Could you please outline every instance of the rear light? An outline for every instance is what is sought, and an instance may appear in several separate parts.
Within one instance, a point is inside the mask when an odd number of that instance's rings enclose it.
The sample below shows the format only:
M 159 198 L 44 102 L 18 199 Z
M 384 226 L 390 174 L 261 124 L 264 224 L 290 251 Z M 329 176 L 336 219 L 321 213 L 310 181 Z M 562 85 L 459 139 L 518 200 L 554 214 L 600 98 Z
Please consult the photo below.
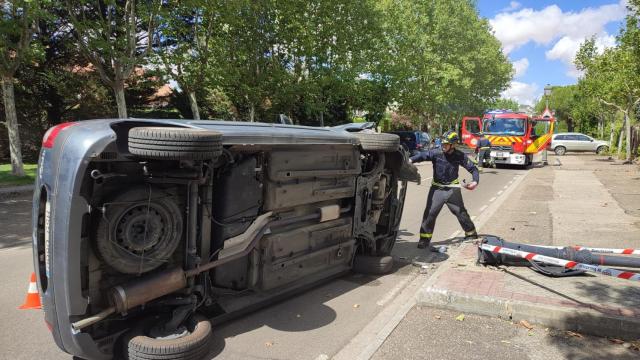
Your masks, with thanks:
M 63 123 L 55 126 L 49 129 L 45 134 L 43 138 L 42 147 L 47 148 L 53 148 L 54 144 L 55 144 L 55 140 L 62 130 L 67 128 L 76 124 L 75 122 L 66 122 L 68 123 Z
M 44 321 L 48 330 L 49 330 L 51 333 L 53 328 L 52 326 L 47 320 L 46 322 L 46 318 Z
M 417 145 L 416 143 L 416 148 L 419 149 L 420 149 L 424 146 L 422 144 L 418 143 Z

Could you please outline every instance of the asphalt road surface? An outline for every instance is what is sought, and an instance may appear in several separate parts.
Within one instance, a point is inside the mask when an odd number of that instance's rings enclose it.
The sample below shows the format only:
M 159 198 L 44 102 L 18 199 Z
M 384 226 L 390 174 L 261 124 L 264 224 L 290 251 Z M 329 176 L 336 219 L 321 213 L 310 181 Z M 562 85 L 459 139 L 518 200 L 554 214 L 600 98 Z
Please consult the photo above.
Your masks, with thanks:
M 393 273 L 380 277 L 351 274 L 324 284 L 280 303 L 214 328 L 216 341 L 210 357 L 220 359 L 327 359 L 334 355 L 368 324 L 374 316 L 381 312 L 408 283 L 419 277 L 427 278 L 428 274 L 420 274 L 418 267 L 411 265 L 416 261 L 446 261 L 446 254 L 434 256 L 416 248 L 420 224 L 432 175 L 431 163 L 418 164 L 423 180 L 421 185 L 410 184 L 401 225 L 401 233 L 392 253 L 397 260 Z M 25 296 L 32 267 L 30 239 L 30 196 L 22 196 L 9 200 L 0 200 L 0 272 L 2 279 L 3 294 L 0 298 L 0 317 L 3 325 L 0 330 L 0 359 L 67 359 L 71 358 L 56 347 L 43 321 L 43 314 L 36 310 L 17 310 Z M 480 186 L 474 191 L 463 190 L 465 203 L 473 219 L 499 198 L 525 170 L 515 169 L 486 169 L 481 175 Z M 445 207 L 437 221 L 433 243 L 451 244 L 460 241 L 463 233 L 457 221 Z M 471 176 L 461 169 L 461 174 L 469 183 Z

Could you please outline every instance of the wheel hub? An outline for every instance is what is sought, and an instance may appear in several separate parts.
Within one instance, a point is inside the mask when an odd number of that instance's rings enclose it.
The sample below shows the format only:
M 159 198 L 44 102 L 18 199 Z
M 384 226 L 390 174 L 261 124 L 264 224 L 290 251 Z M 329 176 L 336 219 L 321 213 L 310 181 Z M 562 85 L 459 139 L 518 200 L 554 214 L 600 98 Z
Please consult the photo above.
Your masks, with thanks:
M 138 205 L 127 212 L 122 216 L 116 227 L 116 241 L 126 249 L 135 253 L 141 253 L 152 248 L 160 242 L 165 240 L 164 227 L 167 215 L 163 210 L 151 205 L 147 206 L 143 205 Z

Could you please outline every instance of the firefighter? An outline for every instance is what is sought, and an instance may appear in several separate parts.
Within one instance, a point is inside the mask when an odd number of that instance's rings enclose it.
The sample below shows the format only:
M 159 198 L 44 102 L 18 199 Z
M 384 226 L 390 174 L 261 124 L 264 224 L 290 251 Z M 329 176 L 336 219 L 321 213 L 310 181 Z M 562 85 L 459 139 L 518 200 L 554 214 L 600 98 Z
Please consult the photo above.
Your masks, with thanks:
M 458 174 L 459 166 L 463 167 L 473 175 L 473 182 L 462 185 L 469 190 L 473 190 L 477 187 L 479 180 L 479 173 L 477 168 L 465 154 L 454 147 L 459 140 L 458 133 L 450 131 L 443 135 L 441 148 L 435 148 L 415 155 L 408 159 L 410 163 L 425 161 L 431 161 L 433 166 L 433 180 L 429 191 L 427 203 L 424 213 L 420 231 L 420 238 L 418 244 L 418 248 L 422 249 L 426 248 L 433 252 L 437 250 L 430 246 L 436 219 L 443 206 L 446 204 L 450 210 L 457 218 L 464 231 L 466 240 L 477 238 L 476 228 L 464 206 Z
M 492 167 L 496 167 L 492 160 L 490 154 L 491 146 L 491 142 L 487 139 L 483 133 L 480 133 L 477 143 L 476 152 L 478 155 L 477 162 L 481 167 L 485 167 L 485 163 L 486 164 Z

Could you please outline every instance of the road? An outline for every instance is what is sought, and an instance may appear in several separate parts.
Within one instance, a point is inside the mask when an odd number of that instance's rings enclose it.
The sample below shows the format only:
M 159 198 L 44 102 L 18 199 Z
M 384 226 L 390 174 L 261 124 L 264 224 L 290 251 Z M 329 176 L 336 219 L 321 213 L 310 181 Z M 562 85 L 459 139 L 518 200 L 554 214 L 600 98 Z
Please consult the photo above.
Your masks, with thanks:
M 432 172 L 431 163 L 418 164 L 423 180 L 422 185 L 410 184 L 401 225 L 401 233 L 393 252 L 397 262 L 393 273 L 380 277 L 350 274 L 315 288 L 288 300 L 239 319 L 233 320 L 214 329 L 216 342 L 211 355 L 217 359 L 326 359 L 332 357 L 366 326 L 372 318 L 382 311 L 407 284 L 419 277 L 427 278 L 428 274 L 419 274 L 419 268 L 412 265 L 413 261 L 437 262 L 446 260 L 446 254 L 429 256 L 415 248 Z M 58 350 L 44 324 L 41 312 L 32 310 L 17 310 L 25 296 L 32 267 L 30 240 L 30 196 L 24 196 L 9 200 L 0 200 L 0 272 L 3 276 L 4 296 L 0 297 L 0 317 L 5 325 L 0 328 L 0 359 L 67 359 L 71 357 Z M 525 170 L 513 169 L 486 169 L 481 176 L 480 186 L 474 191 L 463 190 L 467 208 L 473 219 L 501 196 Z M 452 243 L 460 240 L 461 228 L 457 221 L 447 209 L 443 209 L 434 233 L 434 243 Z M 464 172 L 463 177 L 470 181 L 471 176 Z

